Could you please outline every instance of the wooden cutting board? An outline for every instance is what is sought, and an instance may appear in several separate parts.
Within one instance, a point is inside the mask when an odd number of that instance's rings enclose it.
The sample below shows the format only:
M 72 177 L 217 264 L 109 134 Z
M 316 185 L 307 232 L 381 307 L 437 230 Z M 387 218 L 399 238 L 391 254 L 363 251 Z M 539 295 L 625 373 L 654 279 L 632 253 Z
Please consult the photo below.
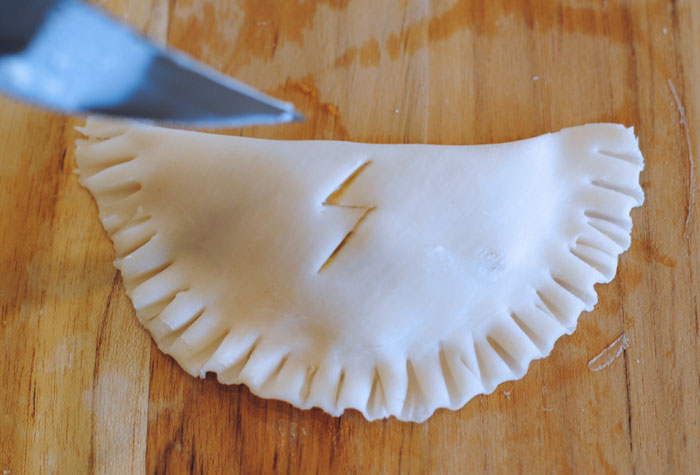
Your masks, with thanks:
M 332 139 L 395 143 L 474 144 L 515 140 L 590 122 L 616 122 L 635 126 L 647 164 L 642 177 L 647 203 L 634 211 L 633 245 L 620 261 L 616 280 L 600 287 L 596 310 L 582 315 L 574 335 L 560 339 L 550 357 L 534 362 L 523 380 L 501 384 L 491 395 L 477 397 L 458 412 L 441 410 L 422 425 L 391 420 L 368 423 L 355 411 L 335 419 L 318 410 L 300 411 L 283 402 L 260 400 L 243 387 L 192 378 L 159 352 L 137 322 L 112 261 L 112 248 L 97 218 L 95 204 L 74 175 L 75 121 L 0 99 L 0 469 L 3 474 L 38 473 L 316 473 L 480 473 L 693 473 L 700 467 L 700 360 L 698 310 L 700 273 L 698 171 L 692 160 L 700 155 L 700 2 L 693 0 L 661 1 L 625 0 L 451 0 L 446 2 L 347 0 L 108 0 L 102 4 L 149 34 L 271 94 L 294 102 L 309 119 L 302 124 L 227 131 L 247 136 L 293 139 Z M 602 370 L 592 372 L 587 363 L 623 333 L 630 346 Z

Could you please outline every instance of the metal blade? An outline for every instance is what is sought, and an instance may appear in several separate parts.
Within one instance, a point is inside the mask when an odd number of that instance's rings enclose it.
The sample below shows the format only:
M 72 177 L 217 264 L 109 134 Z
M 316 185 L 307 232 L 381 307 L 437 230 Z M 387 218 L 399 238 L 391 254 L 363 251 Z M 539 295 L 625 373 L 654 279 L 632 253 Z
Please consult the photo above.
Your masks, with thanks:
M 38 105 L 68 113 L 94 113 L 196 127 L 235 127 L 257 124 L 270 124 L 303 120 L 292 104 L 274 99 L 244 84 L 227 77 L 181 53 L 164 51 L 146 40 L 129 28 L 115 21 L 95 8 L 76 0 L 56 0 L 46 14 L 43 22 L 22 51 L 0 56 L 0 90 Z

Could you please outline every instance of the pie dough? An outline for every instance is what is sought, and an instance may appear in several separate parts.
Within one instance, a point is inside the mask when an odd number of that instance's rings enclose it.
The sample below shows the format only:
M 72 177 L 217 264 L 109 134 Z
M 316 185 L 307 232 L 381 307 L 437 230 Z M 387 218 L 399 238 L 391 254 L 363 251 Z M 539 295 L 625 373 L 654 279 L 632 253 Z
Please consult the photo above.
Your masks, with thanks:
M 115 245 L 116 263 L 139 319 L 165 353 L 173 356 L 188 373 L 202 377 L 212 371 L 223 384 L 245 383 L 258 396 L 283 400 L 301 408 L 319 407 L 336 416 L 353 407 L 370 420 L 392 416 L 409 421 L 423 421 L 441 406 L 456 410 L 477 394 L 492 392 L 500 382 L 523 377 L 531 360 L 548 355 L 558 337 L 574 330 L 580 312 L 592 309 L 598 299 L 593 284 L 613 279 L 619 254 L 630 246 L 630 210 L 644 202 L 638 178 L 644 162 L 632 129 L 613 124 L 591 124 L 512 143 L 475 146 L 381 145 L 328 141 L 276 141 L 206 134 L 137 124 L 88 121 L 76 151 L 82 182 L 96 198 L 100 219 Z

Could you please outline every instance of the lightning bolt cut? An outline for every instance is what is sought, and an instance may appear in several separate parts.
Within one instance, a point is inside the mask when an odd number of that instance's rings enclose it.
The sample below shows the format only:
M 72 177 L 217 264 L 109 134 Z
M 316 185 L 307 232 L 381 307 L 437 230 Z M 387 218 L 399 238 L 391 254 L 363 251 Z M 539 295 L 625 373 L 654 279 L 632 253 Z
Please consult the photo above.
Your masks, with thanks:
M 373 161 L 370 160 L 363 163 L 359 166 L 332 192 L 328 196 L 323 203 L 324 206 L 333 206 L 352 209 L 365 209 L 364 213 L 358 220 L 353 227 L 345 236 L 328 257 L 317 271 L 318 274 L 330 265 L 340 251 L 346 244 L 355 231 L 367 217 L 371 211 L 375 209 L 374 205 L 367 206 L 343 204 L 339 202 L 340 198 L 356 179 Z

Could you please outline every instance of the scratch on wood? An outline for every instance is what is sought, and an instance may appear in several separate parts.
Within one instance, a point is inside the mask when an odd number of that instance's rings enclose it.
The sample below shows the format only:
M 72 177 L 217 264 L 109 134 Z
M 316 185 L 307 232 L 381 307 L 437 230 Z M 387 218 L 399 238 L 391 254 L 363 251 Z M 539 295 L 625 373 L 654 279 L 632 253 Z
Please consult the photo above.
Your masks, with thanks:
M 65 159 L 67 151 L 68 150 L 64 148 L 61 156 L 60 163 L 60 167 L 62 173 L 64 171 L 65 163 Z
M 546 386 L 543 384 L 541 388 L 541 402 L 540 407 L 543 411 L 547 412 L 551 412 L 555 409 L 555 405 L 554 405 L 547 407 L 546 401 L 547 397 L 546 395 L 547 391 Z
M 189 463 L 189 467 L 190 473 L 195 473 L 196 455 L 195 442 L 194 438 L 191 443 L 191 454 Z
M 111 288 L 101 320 L 97 336 L 95 351 L 95 360 L 92 378 L 91 401 L 90 442 L 90 449 L 88 461 L 89 472 L 94 472 L 96 461 L 96 457 L 97 443 L 96 439 L 97 433 L 97 411 L 95 410 L 98 399 L 98 389 L 101 361 L 101 348 L 105 338 L 105 331 L 109 314 L 115 294 L 117 288 L 120 280 L 120 272 L 115 272 Z
M 632 421 L 632 413 L 630 391 L 629 369 L 628 362 L 628 356 L 625 352 L 624 355 L 625 382 L 626 388 L 626 396 L 627 408 L 628 416 L 627 421 L 630 453 L 633 454 L 634 451 Z M 633 474 L 636 474 L 636 461 L 633 456 Z
M 599 371 L 607 367 L 619 357 L 629 346 L 629 341 L 624 332 L 619 337 L 588 362 L 588 366 L 591 371 Z
M 690 135 L 685 113 L 685 109 L 681 102 L 676 89 L 670 78 L 667 81 L 679 114 L 679 122 L 682 126 L 684 133 L 688 152 L 689 168 L 688 203 L 684 228 L 684 235 L 686 239 L 689 239 L 688 227 L 691 219 L 691 213 L 694 203 L 694 160 L 691 143 Z

